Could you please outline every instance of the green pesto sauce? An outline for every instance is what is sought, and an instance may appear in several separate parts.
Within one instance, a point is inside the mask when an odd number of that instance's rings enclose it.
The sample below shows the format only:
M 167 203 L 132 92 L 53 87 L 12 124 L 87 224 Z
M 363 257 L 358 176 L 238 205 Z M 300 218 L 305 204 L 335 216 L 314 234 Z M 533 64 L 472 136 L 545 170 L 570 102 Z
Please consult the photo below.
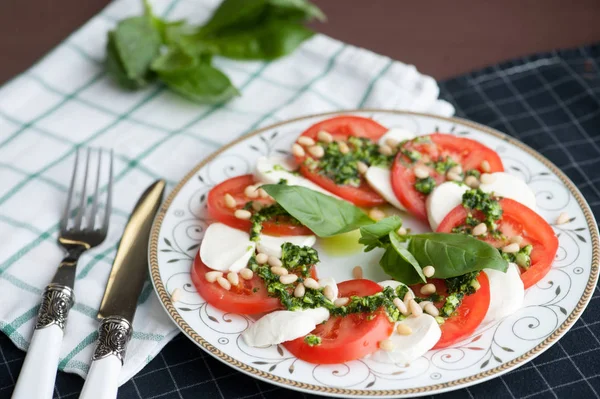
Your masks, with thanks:
M 458 164 L 454 159 L 449 156 L 445 156 L 447 157 L 440 157 L 437 161 L 432 163 L 431 166 L 435 169 L 437 173 L 445 175 L 451 168 L 458 165 Z
M 532 245 L 526 245 L 520 249 L 518 253 L 505 253 L 501 251 L 502 257 L 509 262 L 515 263 L 526 270 L 530 267 L 531 263 L 531 258 L 530 256 L 533 248 Z
M 311 334 L 309 334 L 304 338 L 304 342 L 310 346 L 316 346 L 320 345 L 322 341 L 321 337 L 316 336 Z
M 415 189 L 420 192 L 426 195 L 430 194 L 432 192 L 436 185 L 436 181 L 430 176 L 427 177 L 422 179 L 417 179 L 414 185 Z
M 267 221 L 277 221 L 279 217 L 285 217 L 286 223 L 291 224 L 302 225 L 299 221 L 293 217 L 282 207 L 277 203 L 274 204 L 254 212 L 250 219 L 251 224 L 250 237 L 251 241 L 258 241 L 260 235 L 263 227 L 262 224 Z M 252 201 L 249 201 L 243 208 L 247 210 L 252 210 Z
M 444 304 L 440 310 L 440 315 L 443 317 L 451 317 L 462 302 L 465 296 L 475 293 L 479 288 L 479 282 L 476 280 L 480 272 L 476 271 L 477 272 L 471 272 L 461 276 L 446 279 L 447 292 L 448 294 Z
M 465 209 L 469 211 L 464 225 L 455 227 L 451 230 L 454 233 L 472 234 L 472 228 L 481 223 L 485 223 L 488 229 L 488 234 L 495 238 L 501 238 L 502 234 L 497 228 L 496 222 L 502 218 L 503 211 L 499 203 L 499 198 L 493 196 L 489 193 L 486 193 L 479 189 L 470 189 L 463 194 L 462 200 L 462 204 Z M 479 218 L 474 216 L 470 211 L 479 211 L 483 214 L 483 218 Z

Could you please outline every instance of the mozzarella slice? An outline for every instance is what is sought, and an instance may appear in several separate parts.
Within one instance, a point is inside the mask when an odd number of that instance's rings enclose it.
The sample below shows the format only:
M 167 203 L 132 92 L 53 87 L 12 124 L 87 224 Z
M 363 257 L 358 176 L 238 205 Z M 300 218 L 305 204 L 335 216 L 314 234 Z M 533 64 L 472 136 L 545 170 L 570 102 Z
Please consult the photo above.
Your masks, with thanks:
M 296 311 L 281 310 L 269 313 L 247 328 L 242 334 L 242 336 L 246 344 L 253 347 L 261 347 L 278 344 L 283 342 L 290 341 L 308 334 L 315 329 L 317 325 L 325 321 L 329 318 L 329 311 L 324 308 L 309 309 Z
M 364 176 L 364 177 L 373 190 L 374 190 L 380 195 L 389 203 L 398 209 L 405 211 L 405 207 L 400 203 L 393 190 L 391 183 L 391 171 L 387 168 L 375 166 L 370 166 Z
M 510 263 L 506 273 L 491 269 L 483 269 L 489 279 L 490 289 L 490 304 L 482 325 L 487 323 L 496 321 L 505 317 L 513 313 L 521 307 L 523 303 L 525 292 L 523 283 L 520 276 L 519 267 L 514 263 Z
M 238 271 L 246 267 L 250 258 L 254 252 L 256 246 L 255 242 L 251 241 L 248 233 L 230 227 L 221 223 L 214 223 L 208 226 L 200 247 L 200 257 L 203 263 L 212 269 L 224 272 L 227 271 Z
M 536 210 L 536 199 L 535 194 L 527 184 L 525 181 L 518 177 L 504 172 L 498 172 L 490 174 L 493 176 L 493 182 L 488 184 L 480 184 L 481 191 L 493 193 L 499 196 L 512 199 L 528 207 L 533 210 Z
M 419 358 L 429 351 L 439 340 L 441 336 L 441 330 L 435 318 L 427 314 L 423 314 L 417 317 L 410 316 L 395 325 L 402 324 L 409 326 L 412 331 L 410 335 L 401 335 L 397 333 L 395 327 L 390 339 L 394 345 L 394 349 L 390 351 L 379 350 L 370 355 L 369 359 L 382 363 L 391 364 L 407 364 Z
M 309 180 L 291 172 L 297 167 L 287 157 L 279 156 L 264 157 L 264 155 L 257 160 L 254 176 L 257 181 L 263 184 L 277 184 L 282 180 L 286 180 L 288 185 L 295 186 L 301 186 L 331 196 L 338 198 L 338 197 Z
M 414 133 L 408 130 L 401 128 L 391 128 L 379 139 L 378 144 L 381 145 L 386 144 L 386 140 L 391 138 L 399 142 L 405 141 L 406 140 L 410 140 L 416 137 Z
M 302 246 L 308 246 L 312 247 L 316 243 L 316 238 L 314 235 L 298 236 L 273 236 L 261 234 L 257 245 L 257 251 L 260 253 L 264 253 L 270 256 L 281 258 L 282 254 L 282 251 L 281 247 L 284 243 L 289 242 L 295 245 Z
M 462 203 L 462 197 L 465 191 L 466 191 L 470 188 L 463 184 L 452 182 L 445 182 L 435 188 L 432 193 L 428 197 L 426 203 L 427 214 L 429 223 L 432 230 L 435 231 L 447 214 L 454 208 Z
M 414 298 L 414 293 L 411 288 L 406 285 L 403 283 L 393 280 L 385 280 L 378 283 L 382 288 L 388 287 L 388 286 L 394 289 L 395 290 L 400 286 L 406 286 L 408 290 L 413 296 Z
M 334 300 L 338 298 L 339 292 L 337 284 L 335 280 L 331 277 L 325 277 L 327 278 L 323 278 L 319 279 L 319 283 L 321 287 L 323 287 L 330 286 L 332 290 L 334 298 L 332 299 Z

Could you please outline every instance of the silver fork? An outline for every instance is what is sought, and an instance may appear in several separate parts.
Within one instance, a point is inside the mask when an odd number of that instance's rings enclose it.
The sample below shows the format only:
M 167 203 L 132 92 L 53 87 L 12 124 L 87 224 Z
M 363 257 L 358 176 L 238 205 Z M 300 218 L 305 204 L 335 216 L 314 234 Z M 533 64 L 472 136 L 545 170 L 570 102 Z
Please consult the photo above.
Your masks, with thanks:
M 59 359 L 60 349 L 69 312 L 74 303 L 74 288 L 77 262 L 80 256 L 86 251 L 102 243 L 107 235 L 111 210 L 113 170 L 113 154 L 111 149 L 109 156 L 107 190 L 103 217 L 99 217 L 101 189 L 104 151 L 98 150 L 97 170 L 95 174 L 94 192 L 91 198 L 91 210 L 86 192 L 95 173 L 90 173 L 90 161 L 93 152 L 88 147 L 85 162 L 84 174 L 80 197 L 76 211 L 71 211 L 71 207 L 75 202 L 80 152 L 78 148 L 75 159 L 75 164 L 68 193 L 68 200 L 60 224 L 58 243 L 66 250 L 67 254 L 60 264 L 51 282 L 45 289 L 42 295 L 42 300 L 30 345 L 13 394 L 12 399 L 39 399 L 52 398 Z

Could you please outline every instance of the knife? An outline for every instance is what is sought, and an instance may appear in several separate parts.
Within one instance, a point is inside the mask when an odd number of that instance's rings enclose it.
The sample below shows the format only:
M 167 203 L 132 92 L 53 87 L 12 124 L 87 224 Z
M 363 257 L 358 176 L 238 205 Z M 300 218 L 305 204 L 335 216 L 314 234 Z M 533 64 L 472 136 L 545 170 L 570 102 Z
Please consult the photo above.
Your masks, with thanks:
M 119 376 L 123 363 L 127 346 L 133 332 L 132 326 L 138 299 L 147 276 L 148 245 L 152 223 L 161 203 L 165 187 L 165 180 L 157 180 L 140 197 L 126 226 L 118 248 L 97 317 L 101 320 L 98 339 L 87 378 L 83 387 L 80 399 L 114 399 L 117 395 Z

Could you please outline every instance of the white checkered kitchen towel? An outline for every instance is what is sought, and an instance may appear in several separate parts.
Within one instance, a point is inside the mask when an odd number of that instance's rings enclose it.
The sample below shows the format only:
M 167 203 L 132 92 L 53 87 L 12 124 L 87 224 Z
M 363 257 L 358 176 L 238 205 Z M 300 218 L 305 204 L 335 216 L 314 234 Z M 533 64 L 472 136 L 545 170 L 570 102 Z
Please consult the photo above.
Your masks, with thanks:
M 114 149 L 116 157 L 113 207 L 109 236 L 103 244 L 85 254 L 79 264 L 75 291 L 77 303 L 71 312 L 61 353 L 60 369 L 86 376 L 98 326 L 95 317 L 120 236 L 129 213 L 142 190 L 158 177 L 166 178 L 171 187 L 192 167 L 217 148 L 254 129 L 293 117 L 341 109 L 370 108 L 404 109 L 450 115 L 455 112 L 451 105 L 437 99 L 439 91 L 435 80 L 418 73 L 415 68 L 317 34 L 292 55 L 275 62 L 236 62 L 218 59 L 217 63 L 241 90 L 242 96 L 223 106 L 201 106 L 187 101 L 158 86 L 135 92 L 125 92 L 116 87 L 106 75 L 102 65 L 105 49 L 106 32 L 120 19 L 141 13 L 141 0 L 123 0 L 112 3 L 33 67 L 0 89 L 0 328 L 19 348 L 27 349 L 43 287 L 49 282 L 63 254 L 56 243 L 59 217 L 66 200 L 66 192 L 77 145 Z M 144 289 L 134 324 L 135 334 L 130 344 L 122 374 L 123 383 L 143 368 L 178 331 L 161 307 L 149 282 Z M 202 22 L 217 4 L 218 0 L 165 0 L 153 2 L 157 13 L 171 19 L 187 18 L 194 22 Z

